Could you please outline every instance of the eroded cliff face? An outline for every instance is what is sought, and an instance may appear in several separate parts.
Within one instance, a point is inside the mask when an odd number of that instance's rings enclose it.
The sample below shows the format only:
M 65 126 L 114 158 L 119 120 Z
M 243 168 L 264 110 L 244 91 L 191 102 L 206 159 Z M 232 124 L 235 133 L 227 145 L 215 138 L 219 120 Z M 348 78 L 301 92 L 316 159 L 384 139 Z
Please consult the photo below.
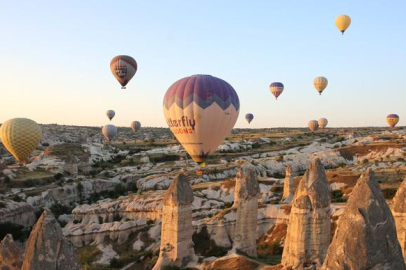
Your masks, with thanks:
M 17 202 L 9 200 L 0 200 L 0 203 L 5 206 L 0 208 L 0 223 L 4 223 L 9 222 L 20 225 L 26 227 L 30 227 L 34 225 L 36 220 L 36 216 L 35 215 L 34 210 L 28 203 L 24 202 Z
M 395 221 L 377 182 L 374 178 L 374 173 L 368 170 L 362 174 L 353 190 L 342 215 L 338 222 L 338 226 L 328 251 L 323 265 L 321 270 L 349 270 L 370 269 L 401 270 L 405 269 L 401 248 L 396 235 Z
M 198 261 L 194 253 L 194 245 L 192 240 L 193 232 L 194 232 L 192 224 L 192 205 L 194 198 L 192 189 L 187 179 L 183 173 L 180 173 L 177 178 L 173 181 L 171 185 L 164 195 L 162 215 L 161 241 L 159 258 L 153 270 L 158 270 L 162 267 L 168 265 L 181 267 L 185 267 L 191 263 Z
M 402 252 L 404 259 L 406 258 L 406 178 L 405 178 L 398 189 L 396 194 L 392 201 L 391 205 L 391 209 L 393 216 L 395 220 L 397 234 L 398 240 L 401 246 Z
M 17 246 L 13 240 L 12 236 L 9 234 L 4 237 L 4 238 L 0 243 L 0 270 L 20 270 L 22 265 L 22 256 L 20 248 Z
M 315 158 L 311 163 L 300 182 L 293 199 L 288 228 L 282 259 L 282 266 L 294 269 L 303 269 L 307 267 L 320 267 L 323 263 L 330 240 L 331 222 L 330 218 L 331 214 L 330 204 L 331 200 L 330 188 L 326 178 L 325 170 L 319 159 Z
M 76 270 L 83 269 L 75 253 L 73 245 L 62 235 L 62 230 L 59 224 L 53 216 L 48 210 L 45 210 L 34 227 L 26 244 L 23 264 L 21 270 L 36 270 L 40 269 L 55 270 Z
M 237 213 L 233 246 L 233 251 L 253 257 L 257 257 L 257 247 L 256 242 L 257 238 L 258 208 L 258 199 L 259 189 L 255 167 L 249 163 L 245 163 L 239 170 L 236 177 L 235 198 L 234 206 L 237 210 Z

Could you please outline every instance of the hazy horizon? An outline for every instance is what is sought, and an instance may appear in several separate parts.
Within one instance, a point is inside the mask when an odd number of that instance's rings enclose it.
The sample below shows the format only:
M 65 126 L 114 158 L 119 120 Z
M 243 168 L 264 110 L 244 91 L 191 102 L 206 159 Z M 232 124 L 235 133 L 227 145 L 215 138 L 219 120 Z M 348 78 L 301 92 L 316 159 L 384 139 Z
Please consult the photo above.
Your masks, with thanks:
M 386 115 L 393 113 L 399 114 L 401 126 L 406 109 L 402 101 L 406 99 L 404 76 L 405 72 L 406 44 L 404 13 L 406 1 L 383 2 L 379 1 L 302 2 L 262 1 L 251 3 L 240 1 L 223 1 L 187 2 L 181 1 L 161 2 L 123 1 L 119 4 L 105 1 L 74 1 L 61 3 L 47 1 L 22 3 L 5 1 L 0 12 L 1 32 L 0 55 L 2 62 L 0 69 L 1 93 L 0 122 L 17 117 L 26 117 L 42 123 L 88 126 L 102 126 L 109 123 L 125 127 L 136 119 L 144 126 L 167 127 L 162 110 L 163 96 L 172 83 L 184 77 L 195 74 L 209 74 L 225 80 L 232 85 L 239 95 L 241 106 L 236 128 L 306 127 L 309 120 L 324 117 L 329 120 L 329 127 L 386 127 Z M 110 73 L 109 64 L 111 59 L 118 54 L 128 54 L 138 61 L 138 71 L 124 91 Z M 353 21 L 346 33 L 342 36 L 334 24 L 335 17 L 342 14 L 350 15 Z M 329 81 L 329 85 L 320 97 L 313 87 L 313 78 L 324 75 Z M 269 91 L 269 84 L 275 81 L 284 82 L 285 90 L 276 101 Z M 116 117 L 110 122 L 105 115 L 107 109 L 115 109 Z M 254 113 L 254 119 L 250 125 L 244 119 L 245 113 Z

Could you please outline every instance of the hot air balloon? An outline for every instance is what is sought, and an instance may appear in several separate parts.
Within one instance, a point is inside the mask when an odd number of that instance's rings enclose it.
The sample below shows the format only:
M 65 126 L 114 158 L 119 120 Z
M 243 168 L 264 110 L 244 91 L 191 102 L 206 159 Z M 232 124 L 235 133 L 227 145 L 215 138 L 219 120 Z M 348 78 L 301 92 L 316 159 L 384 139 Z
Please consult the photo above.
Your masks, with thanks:
M 122 90 L 127 88 L 125 87 L 135 74 L 137 70 L 137 62 L 132 57 L 125 55 L 120 55 L 113 58 L 110 63 L 110 68 L 113 75 L 118 81 L 122 86 Z
M 319 127 L 318 121 L 314 120 L 310 120 L 308 124 L 309 129 L 313 132 L 315 132 Z
M 114 125 L 108 124 L 109 125 L 105 125 L 102 129 L 102 132 L 106 139 L 110 142 L 114 139 L 117 133 L 117 129 Z
M 388 124 L 389 124 L 390 127 L 394 128 L 399 121 L 399 116 L 396 114 L 392 114 L 388 115 L 386 119 Z
M 336 18 L 335 23 L 338 29 L 344 34 L 344 33 L 351 23 L 351 18 L 349 16 L 345 15 L 341 15 Z
M 248 112 L 245 116 L 245 118 L 249 124 L 253 119 L 254 118 L 253 114 L 249 113 Z
M 238 95 L 231 85 L 225 81 L 209 75 L 193 75 L 176 81 L 167 91 L 164 97 L 163 105 L 163 109 L 167 124 L 172 132 L 176 137 L 195 162 L 199 163 L 203 167 L 210 153 L 214 152 L 220 144 L 230 133 L 238 117 L 240 106 Z
M 113 110 L 108 110 L 107 109 L 106 114 L 110 121 L 111 120 L 113 119 L 115 115 L 115 111 Z
M 273 82 L 272 84 L 271 82 L 270 88 L 269 86 L 271 92 L 275 97 L 277 99 L 281 93 L 282 93 L 284 89 L 284 85 L 282 83 L 278 82 Z
M 29 119 L 23 118 L 15 118 L 7 121 L 1 126 L 0 131 L 0 136 L 3 144 L 12 155 L 21 163 L 26 163 L 32 151 L 36 148 L 40 141 L 42 136 L 42 132 L 40 126 L 34 121 Z
M 131 128 L 135 134 L 141 127 L 141 123 L 138 121 L 133 121 L 131 124 Z
M 329 121 L 325 118 L 321 118 L 319 119 L 318 120 L 318 124 L 321 129 L 323 129 L 327 126 L 328 122 Z
M 320 76 L 320 77 L 315 78 L 313 82 L 314 86 L 319 93 L 321 96 L 321 94 L 327 86 L 328 84 L 328 80 L 324 77 Z

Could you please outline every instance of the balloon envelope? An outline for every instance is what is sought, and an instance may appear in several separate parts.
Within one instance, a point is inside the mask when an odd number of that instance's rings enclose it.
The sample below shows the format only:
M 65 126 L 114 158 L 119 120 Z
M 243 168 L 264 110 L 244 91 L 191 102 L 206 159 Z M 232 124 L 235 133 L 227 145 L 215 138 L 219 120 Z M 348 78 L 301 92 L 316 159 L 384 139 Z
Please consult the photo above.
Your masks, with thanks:
M 341 15 L 336 18 L 335 23 L 337 27 L 342 33 L 343 34 L 350 25 L 351 23 L 351 18 L 349 16 L 345 15 Z
M 282 93 L 284 89 L 284 85 L 280 82 L 273 82 L 272 84 L 271 82 L 270 88 L 269 86 L 271 92 L 275 97 L 277 99 L 281 93 Z
M 254 118 L 253 114 L 249 113 L 248 112 L 245 116 L 245 118 L 249 124 L 253 119 Z
M 1 126 L 0 131 L 0 136 L 3 144 L 10 153 L 21 163 L 25 163 L 29 157 L 32 151 L 36 148 L 40 141 L 42 136 L 42 132 L 40 126 L 34 121 L 29 119 L 23 118 L 15 118 L 7 121 Z
M 106 125 L 102 128 L 102 132 L 106 139 L 110 142 L 116 137 L 117 132 L 117 128 L 113 125 L 109 124 L 110 125 Z
M 137 62 L 130 56 L 124 55 L 120 55 L 113 58 L 110 63 L 110 68 L 113 75 L 118 81 L 121 85 L 123 90 L 125 87 L 135 74 L 137 70 Z
M 397 126 L 396 125 L 399 121 L 399 116 L 396 114 L 391 114 L 389 115 L 388 115 L 386 119 L 389 126 L 393 128 L 393 127 Z
M 323 129 L 327 126 L 328 122 L 329 121 L 325 118 L 321 118 L 318 120 L 318 124 L 321 129 Z
M 240 105 L 238 95 L 231 85 L 225 81 L 209 75 L 194 75 L 179 80 L 172 85 L 166 92 L 163 103 L 163 109 L 167 124 L 172 132 L 176 137 L 195 162 L 202 164 L 207 159 L 209 154 L 214 152 L 220 144 L 230 133 L 238 117 Z
M 317 130 L 319 128 L 318 121 L 314 120 L 310 120 L 308 124 L 309 129 L 313 132 Z
M 135 134 L 141 127 L 141 123 L 138 121 L 133 121 L 131 124 L 131 128 Z
M 327 86 L 328 85 L 328 81 L 327 78 L 321 76 L 316 78 L 315 78 L 313 82 L 314 86 L 319 93 L 321 96 L 321 94 Z
M 110 121 L 111 120 L 113 119 L 115 115 L 115 111 L 113 110 L 110 110 L 106 111 L 106 114 Z

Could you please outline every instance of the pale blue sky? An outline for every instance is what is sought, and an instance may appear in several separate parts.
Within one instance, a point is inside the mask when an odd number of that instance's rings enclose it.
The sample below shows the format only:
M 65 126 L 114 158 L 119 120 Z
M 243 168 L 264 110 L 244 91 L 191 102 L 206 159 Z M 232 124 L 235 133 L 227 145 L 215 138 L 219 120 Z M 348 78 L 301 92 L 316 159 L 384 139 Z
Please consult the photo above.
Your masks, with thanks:
M 229 0 L 185 1 L 8 1 L 2 0 L 0 8 L 0 122 L 16 117 L 28 117 L 40 123 L 51 123 L 100 126 L 109 122 L 105 114 L 106 109 L 115 109 L 116 115 L 111 123 L 127 127 L 132 120 L 138 120 L 145 126 L 166 126 L 162 110 L 162 99 L 169 86 L 178 79 L 195 74 L 209 74 L 226 80 L 235 88 L 240 98 L 241 110 L 236 127 L 293 127 L 306 126 L 309 119 L 329 118 L 329 126 L 384 126 L 386 114 L 398 113 L 401 126 L 406 118 L 406 24 L 405 19 L 406 1 L 321 1 L 235 1 Z M 122 90 L 110 72 L 109 65 L 111 58 L 119 54 L 128 54 L 137 59 L 139 70 L 126 89 Z M 351 15 L 352 24 L 343 37 L 334 24 L 335 17 L 341 14 Z M 313 78 L 323 75 L 329 79 L 329 85 L 321 97 L 312 86 Z M 268 87 L 273 81 L 283 81 L 286 90 L 276 102 Z M 245 122 L 244 114 L 252 112 L 255 117 L 250 126 Z

